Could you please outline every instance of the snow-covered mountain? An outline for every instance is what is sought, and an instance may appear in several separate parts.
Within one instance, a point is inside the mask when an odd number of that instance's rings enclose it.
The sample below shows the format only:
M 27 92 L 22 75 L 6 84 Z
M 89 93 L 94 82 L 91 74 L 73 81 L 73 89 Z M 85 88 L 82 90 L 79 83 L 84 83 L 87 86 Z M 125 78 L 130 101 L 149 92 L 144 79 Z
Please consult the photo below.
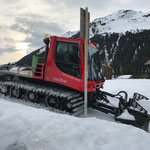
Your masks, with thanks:
M 144 13 L 140 11 L 141 12 L 130 10 L 120 10 L 112 14 L 105 17 L 96 19 L 92 22 L 91 21 L 90 32 L 90 37 L 94 36 L 95 34 L 112 33 L 124 33 L 128 31 L 134 32 L 134 33 L 141 30 L 150 29 L 150 14 L 148 13 Z
M 69 31 L 63 35 L 61 36 L 64 37 L 69 38 L 77 34 L 79 31 Z
M 95 20 L 90 23 L 90 38 L 91 38 L 96 34 L 114 33 L 121 33 L 125 34 L 128 31 L 134 33 L 139 32 L 143 30 L 149 30 L 150 28 L 150 13 L 144 13 L 140 11 L 128 10 L 119 10 L 114 13 L 110 15 L 100 18 L 95 19 Z M 62 36 L 68 38 L 73 36 L 79 32 L 80 31 L 69 31 Z

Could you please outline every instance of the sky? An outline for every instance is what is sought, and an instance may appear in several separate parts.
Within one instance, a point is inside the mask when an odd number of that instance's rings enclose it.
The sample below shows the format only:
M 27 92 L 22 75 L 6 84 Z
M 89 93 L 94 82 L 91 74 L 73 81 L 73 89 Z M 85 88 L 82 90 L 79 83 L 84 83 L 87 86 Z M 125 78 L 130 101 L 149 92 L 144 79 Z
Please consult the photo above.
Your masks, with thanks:
M 68 31 L 75 31 L 79 30 L 80 20 L 80 7 L 84 8 L 87 7 L 90 13 L 90 20 L 92 21 L 97 18 L 104 17 L 113 13 L 121 9 L 131 9 L 137 11 L 150 12 L 150 1 L 148 0 L 89 0 L 0 0 L 0 7 L 1 5 L 0 14 L 0 56 L 1 56 L 0 60 L 0 64 L 3 64 L 17 61 L 24 56 L 34 50 L 44 45 L 43 40 L 45 34 L 49 34 L 53 35 L 60 36 L 64 34 Z

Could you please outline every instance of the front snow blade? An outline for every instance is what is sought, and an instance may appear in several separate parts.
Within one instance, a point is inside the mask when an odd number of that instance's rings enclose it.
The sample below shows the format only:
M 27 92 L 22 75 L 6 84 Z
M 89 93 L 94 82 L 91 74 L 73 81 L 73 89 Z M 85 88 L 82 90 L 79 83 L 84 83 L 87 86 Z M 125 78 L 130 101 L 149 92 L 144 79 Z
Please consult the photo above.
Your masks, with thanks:
M 143 129 L 148 132 L 149 126 L 150 116 L 148 114 L 142 113 L 138 111 L 132 109 L 128 109 L 128 112 L 135 117 L 135 123 L 136 121 L 135 126 Z
M 120 122 L 123 123 L 135 126 L 136 127 L 143 129 L 148 132 L 149 124 L 150 120 L 150 116 L 148 113 L 148 111 L 143 108 L 137 101 L 143 99 L 148 100 L 148 98 L 138 93 L 135 93 L 133 97 L 128 100 L 128 96 L 127 92 L 123 91 L 120 91 L 120 92 L 116 94 L 112 94 L 104 91 L 97 91 L 96 95 L 95 96 L 91 101 L 90 105 L 88 105 L 94 109 L 101 111 L 105 113 L 114 115 L 115 116 L 115 120 Z M 112 98 L 115 98 L 119 100 L 118 107 L 115 102 L 114 104 Z
M 134 126 L 142 129 L 148 132 L 149 128 L 150 116 L 147 114 L 142 113 L 138 111 L 132 109 L 128 109 L 128 113 L 133 116 L 132 120 L 131 118 L 123 118 L 119 116 L 115 118 L 115 120 L 125 124 L 133 125 Z
M 126 108 L 130 116 L 131 114 L 132 118 L 133 119 L 126 117 L 128 118 L 120 117 L 123 116 L 124 113 L 120 114 L 122 115 L 115 118 L 117 122 L 118 121 L 119 121 L 123 123 L 132 125 L 139 128 L 143 129 L 148 132 L 150 117 L 150 116 L 146 110 L 139 104 L 135 101 L 137 100 L 131 99 L 130 99 L 128 103 L 128 107 Z

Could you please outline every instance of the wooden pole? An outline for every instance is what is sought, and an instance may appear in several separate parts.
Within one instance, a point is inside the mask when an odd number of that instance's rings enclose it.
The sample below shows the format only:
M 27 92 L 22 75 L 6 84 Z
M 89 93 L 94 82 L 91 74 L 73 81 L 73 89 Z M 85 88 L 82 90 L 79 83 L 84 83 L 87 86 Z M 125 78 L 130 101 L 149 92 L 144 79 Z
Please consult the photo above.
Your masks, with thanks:
M 88 31 L 89 31 L 88 27 L 89 29 L 88 24 L 88 9 L 86 6 L 85 11 L 85 64 L 84 79 L 84 115 L 86 118 L 87 115 L 87 110 L 88 112 L 87 108 L 88 106 L 88 102 L 87 87 L 88 73 Z

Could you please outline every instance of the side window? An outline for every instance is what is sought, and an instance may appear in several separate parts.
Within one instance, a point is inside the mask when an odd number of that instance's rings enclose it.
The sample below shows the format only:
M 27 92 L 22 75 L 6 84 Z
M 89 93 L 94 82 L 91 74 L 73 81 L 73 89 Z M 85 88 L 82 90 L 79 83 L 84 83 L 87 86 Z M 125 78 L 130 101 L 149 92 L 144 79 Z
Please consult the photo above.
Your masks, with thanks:
M 55 55 L 56 62 L 65 62 L 66 57 L 65 59 L 66 56 L 64 55 L 67 53 L 68 45 L 67 43 L 62 42 L 58 42 L 57 44 L 56 53 L 56 57 Z
M 80 61 L 79 57 L 80 59 L 80 50 L 79 46 L 81 45 L 74 43 L 67 43 L 63 42 L 59 42 L 57 43 L 56 56 L 56 61 L 60 62 L 69 63 L 76 64 L 77 66 L 80 62 L 78 61 Z
M 58 40 L 57 44 L 55 56 L 55 59 L 57 67 L 62 71 L 63 71 L 63 72 L 76 77 L 81 78 L 80 72 L 79 71 L 79 67 L 81 63 L 80 60 L 81 62 L 80 55 L 80 44 L 76 43 L 59 42 Z
M 79 44 L 77 44 L 71 43 L 73 44 L 69 44 L 69 56 L 68 56 L 70 60 L 71 63 L 75 64 L 79 64 L 80 62 L 79 63 L 80 59 L 79 60 L 80 56 L 80 51 Z

